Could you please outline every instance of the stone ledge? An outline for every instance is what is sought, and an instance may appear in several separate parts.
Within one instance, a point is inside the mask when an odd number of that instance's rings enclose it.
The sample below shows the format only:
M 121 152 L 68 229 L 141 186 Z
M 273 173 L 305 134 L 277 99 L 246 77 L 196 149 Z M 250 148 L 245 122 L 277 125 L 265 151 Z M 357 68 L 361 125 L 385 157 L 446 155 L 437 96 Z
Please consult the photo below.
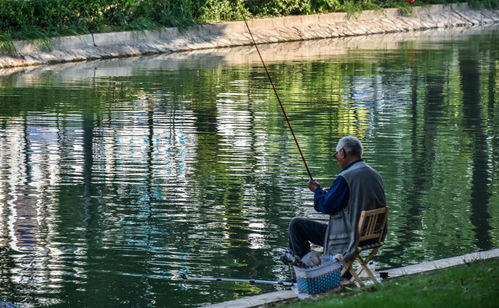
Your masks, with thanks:
M 279 291 L 257 295 L 253 296 L 225 302 L 220 303 L 211 305 L 205 307 L 216 308 L 243 308 L 263 306 L 269 304 L 287 300 L 293 299 L 297 297 L 294 291 L 288 290 Z
M 155 31 L 144 31 L 90 34 L 85 35 L 55 38 L 43 43 L 35 41 L 14 41 L 15 52 L 11 54 L 0 53 L 0 68 L 37 65 L 54 63 L 69 62 L 175 52 L 183 51 L 248 45 L 252 44 L 243 21 L 196 26 L 182 31 L 176 28 L 165 28 Z M 248 22 L 258 43 L 269 43 L 352 36 L 386 33 L 416 31 L 430 29 L 492 24 L 499 22 L 499 10 L 473 10 L 466 4 L 452 4 L 450 5 L 436 5 L 414 8 L 414 16 L 403 16 L 398 9 L 388 9 L 376 11 L 366 11 L 354 16 L 349 16 L 345 13 L 335 13 L 273 18 L 253 19 Z
M 421 273 L 438 269 L 442 269 L 454 266 L 468 263 L 480 260 L 495 258 L 499 258 L 499 249 L 494 249 L 492 250 L 486 251 L 467 254 L 462 256 L 454 257 L 433 261 L 426 262 L 419 264 L 407 266 L 405 267 L 387 270 L 389 277 L 393 278 L 402 276 Z
M 389 277 L 392 278 L 408 275 L 416 274 L 450 267 L 464 264 L 480 260 L 499 258 L 499 248 L 493 250 L 477 252 L 455 257 L 426 262 L 419 264 L 393 269 L 387 270 Z M 275 303 L 296 298 L 296 295 L 293 291 L 285 290 L 258 295 L 211 305 L 204 307 L 215 308 L 246 308 L 264 306 L 268 304 Z

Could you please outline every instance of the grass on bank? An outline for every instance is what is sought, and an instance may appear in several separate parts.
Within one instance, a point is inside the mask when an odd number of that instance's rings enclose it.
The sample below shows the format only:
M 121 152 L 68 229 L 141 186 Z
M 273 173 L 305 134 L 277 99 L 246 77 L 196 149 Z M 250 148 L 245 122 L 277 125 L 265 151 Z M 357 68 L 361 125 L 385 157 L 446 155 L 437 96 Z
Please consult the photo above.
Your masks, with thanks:
M 490 259 L 492 260 L 479 261 L 446 269 L 388 280 L 379 285 L 352 289 L 327 295 L 323 297 L 313 298 L 283 306 L 297 308 L 340 307 L 344 308 L 349 307 L 355 308 L 364 307 L 368 308 L 431 307 L 475 307 L 479 308 L 498 307 L 499 303 L 499 259 Z
M 312 14 L 316 13 L 345 12 L 352 14 L 368 9 L 400 8 L 405 14 L 411 14 L 413 6 L 467 2 L 464 0 L 304 0 L 134 0 L 0 0 L 0 48 L 11 49 L 13 40 L 46 40 L 51 37 L 104 32 L 139 30 L 151 30 L 163 27 L 178 27 L 183 28 L 197 24 L 222 22 L 236 20 L 242 20 L 243 15 L 249 18 Z M 477 7 L 498 8 L 499 4 L 498 0 L 467 0 L 473 6 Z

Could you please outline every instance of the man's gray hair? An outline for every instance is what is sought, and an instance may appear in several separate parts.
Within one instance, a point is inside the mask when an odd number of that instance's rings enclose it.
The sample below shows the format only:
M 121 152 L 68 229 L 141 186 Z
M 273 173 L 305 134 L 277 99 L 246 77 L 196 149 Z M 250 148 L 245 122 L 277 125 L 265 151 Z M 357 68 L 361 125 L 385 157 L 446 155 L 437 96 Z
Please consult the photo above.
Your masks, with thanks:
M 347 155 L 351 155 L 362 156 L 363 149 L 360 141 L 358 138 L 351 136 L 346 136 L 342 138 L 341 138 L 338 143 L 335 151 L 339 151 L 342 147 L 343 148 Z

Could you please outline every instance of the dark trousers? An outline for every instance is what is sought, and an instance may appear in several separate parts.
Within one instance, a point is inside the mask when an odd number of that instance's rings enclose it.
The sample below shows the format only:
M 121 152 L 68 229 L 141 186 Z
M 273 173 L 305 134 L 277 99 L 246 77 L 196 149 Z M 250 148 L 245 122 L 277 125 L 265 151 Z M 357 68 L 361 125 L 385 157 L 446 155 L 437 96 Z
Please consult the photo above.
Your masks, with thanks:
M 292 219 L 289 225 L 288 234 L 289 232 L 289 246 L 292 252 L 297 256 L 301 258 L 309 252 L 310 252 L 310 242 L 316 245 L 323 246 L 325 238 L 327 228 L 327 224 L 303 218 L 296 217 Z

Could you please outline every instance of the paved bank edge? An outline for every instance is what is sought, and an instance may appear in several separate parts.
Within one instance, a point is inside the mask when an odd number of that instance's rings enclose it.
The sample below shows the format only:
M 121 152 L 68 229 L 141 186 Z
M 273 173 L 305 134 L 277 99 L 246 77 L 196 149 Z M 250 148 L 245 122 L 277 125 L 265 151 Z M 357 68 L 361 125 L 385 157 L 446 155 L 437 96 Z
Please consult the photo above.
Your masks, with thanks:
M 442 269 L 469 263 L 481 260 L 499 258 L 499 248 L 490 250 L 472 253 L 454 257 L 431 261 L 399 268 L 384 270 L 384 272 L 388 272 L 389 277 L 393 278 L 410 275 Z M 285 290 L 283 291 L 279 291 L 257 295 L 207 306 L 203 306 L 206 308 L 246 308 L 264 306 L 270 304 L 292 299 L 297 297 L 293 290 Z
M 195 26 L 188 29 L 166 28 L 154 31 L 142 31 L 93 34 L 55 38 L 48 41 L 17 41 L 13 43 L 15 50 L 0 52 L 0 68 L 37 65 L 143 55 L 203 49 L 238 46 L 251 44 L 244 22 L 229 22 L 227 23 Z M 389 9 L 373 11 L 364 11 L 354 16 L 349 16 L 345 13 L 336 13 L 257 19 L 250 20 L 249 25 L 258 43 L 269 43 L 387 33 L 417 31 L 432 29 L 494 24 L 499 22 L 499 10 L 473 10 L 466 4 L 452 4 L 448 5 L 435 5 L 415 8 L 413 16 L 405 16 L 397 9 Z

